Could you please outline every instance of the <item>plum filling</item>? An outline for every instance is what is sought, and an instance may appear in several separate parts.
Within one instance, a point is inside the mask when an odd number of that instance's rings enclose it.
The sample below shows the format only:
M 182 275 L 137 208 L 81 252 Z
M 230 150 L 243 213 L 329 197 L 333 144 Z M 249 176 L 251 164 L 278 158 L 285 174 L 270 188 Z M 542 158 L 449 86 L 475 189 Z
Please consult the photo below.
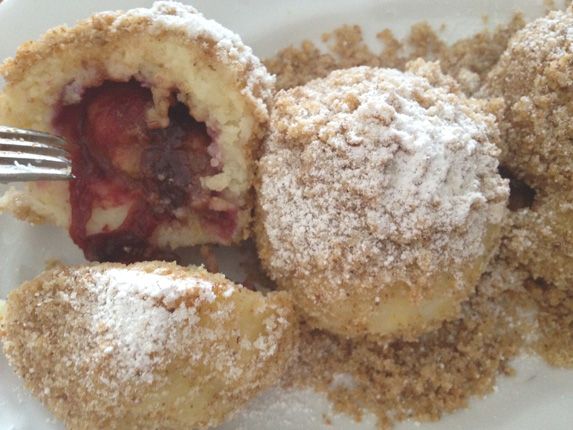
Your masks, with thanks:
M 162 254 L 149 241 L 155 230 L 162 223 L 176 220 L 176 213 L 183 208 L 191 210 L 200 217 L 202 226 L 218 237 L 221 242 L 230 242 L 236 228 L 237 209 L 233 205 L 220 204 L 224 201 L 218 193 L 202 188 L 200 178 L 220 173 L 221 166 L 213 167 L 208 150 L 211 141 L 205 124 L 191 118 L 185 105 L 174 101 L 169 110 L 169 126 L 165 128 L 150 128 L 146 120 L 147 113 L 153 104 L 152 93 L 135 81 L 124 83 L 108 81 L 95 88 L 87 89 L 80 103 L 61 107 L 54 120 L 54 128 L 68 140 L 72 155 L 73 172 L 76 178 L 70 182 L 70 200 L 72 213 L 70 229 L 71 237 L 89 260 L 129 262 L 159 258 L 170 259 L 170 255 Z

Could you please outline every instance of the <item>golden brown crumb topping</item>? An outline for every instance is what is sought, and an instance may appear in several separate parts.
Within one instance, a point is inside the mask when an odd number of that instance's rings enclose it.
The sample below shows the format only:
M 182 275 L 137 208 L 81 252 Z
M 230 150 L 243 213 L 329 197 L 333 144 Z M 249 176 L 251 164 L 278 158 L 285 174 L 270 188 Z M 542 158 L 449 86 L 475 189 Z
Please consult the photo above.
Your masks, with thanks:
M 47 58 L 60 53 L 75 49 L 88 51 L 94 47 L 99 47 L 134 33 L 147 32 L 159 39 L 167 35 L 172 36 L 177 33 L 184 43 L 192 43 L 203 50 L 206 59 L 213 57 L 232 65 L 232 72 L 235 76 L 236 84 L 251 101 L 254 105 L 253 110 L 260 116 L 266 116 L 266 107 L 264 103 L 271 97 L 274 83 L 250 48 L 244 45 L 239 36 L 212 20 L 207 20 L 195 8 L 173 1 L 156 1 L 150 9 L 143 8 L 133 9 L 126 12 L 105 12 L 97 14 L 71 28 L 64 26 L 54 28 L 47 32 L 40 40 L 28 42 L 19 47 L 16 57 L 6 60 L 0 71 L 8 84 L 22 80 L 28 69 Z

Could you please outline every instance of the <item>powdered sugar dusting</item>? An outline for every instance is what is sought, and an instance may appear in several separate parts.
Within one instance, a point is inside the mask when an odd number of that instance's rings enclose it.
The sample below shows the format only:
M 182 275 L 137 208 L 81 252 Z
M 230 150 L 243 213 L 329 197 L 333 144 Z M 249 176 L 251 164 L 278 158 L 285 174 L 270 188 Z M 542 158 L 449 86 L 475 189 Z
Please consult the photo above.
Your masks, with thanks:
M 182 303 L 171 311 L 168 309 L 191 292 L 198 293 L 197 301 L 212 302 L 216 299 L 211 282 L 193 278 L 174 279 L 161 273 L 160 268 L 151 273 L 123 268 L 118 268 L 105 271 L 91 270 L 89 274 L 93 281 L 86 283 L 88 289 L 95 295 L 96 301 L 93 305 L 91 320 L 91 331 L 98 339 L 100 353 L 105 356 L 113 354 L 117 362 L 118 370 L 116 374 L 119 380 L 126 381 L 137 376 L 144 382 L 151 383 L 153 379 L 153 370 L 167 355 L 175 353 L 183 347 L 178 330 L 183 326 L 192 326 L 198 322 L 195 307 L 188 307 Z M 232 295 L 232 287 L 226 291 Z
M 204 300 L 211 302 L 215 300 L 215 296 L 212 283 L 199 279 L 188 278 L 182 279 L 174 279 L 165 275 L 161 269 L 157 269 L 151 273 L 138 270 L 133 270 L 122 268 L 110 269 L 104 272 L 96 271 L 92 271 L 92 276 L 95 282 L 94 288 L 98 290 L 104 288 L 116 290 L 119 297 L 132 296 L 148 297 L 154 299 L 160 299 L 168 306 L 180 299 L 190 290 L 195 290 L 200 292 L 200 297 Z M 228 291 L 232 292 L 234 288 L 229 288 Z
M 508 193 L 507 184 L 497 174 L 497 150 L 491 141 L 497 136 L 493 118 L 459 94 L 442 87 L 433 87 L 427 78 L 395 70 L 361 67 L 334 72 L 327 78 L 281 93 L 277 97 L 272 118 L 273 132 L 267 143 L 261 165 L 262 185 L 260 195 L 266 233 L 273 253 L 269 263 L 277 277 L 289 277 L 294 272 L 304 275 L 318 269 L 335 282 L 343 282 L 363 270 L 379 278 L 385 271 L 405 269 L 412 264 L 429 271 L 443 264 L 458 263 L 484 252 L 483 241 L 488 225 L 500 223 Z M 418 64 L 419 73 L 433 75 L 434 80 L 447 80 L 437 75 L 438 65 Z

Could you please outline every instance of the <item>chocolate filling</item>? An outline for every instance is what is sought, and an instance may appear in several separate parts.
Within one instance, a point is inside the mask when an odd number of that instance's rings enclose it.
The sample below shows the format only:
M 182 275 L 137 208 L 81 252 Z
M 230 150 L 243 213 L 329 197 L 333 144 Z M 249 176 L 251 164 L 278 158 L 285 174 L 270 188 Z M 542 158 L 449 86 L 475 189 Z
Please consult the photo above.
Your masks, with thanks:
M 181 208 L 189 208 L 199 215 L 202 227 L 217 235 L 221 242 L 229 242 L 236 229 L 237 210 L 214 211 L 210 207 L 210 200 L 220 194 L 201 187 L 200 178 L 220 173 L 222 166 L 212 167 L 208 148 L 212 140 L 204 123 L 194 120 L 183 103 L 173 102 L 169 110 L 169 127 L 153 129 L 146 123 L 146 113 L 153 105 L 152 92 L 133 80 L 126 83 L 106 81 L 100 86 L 86 90 L 80 103 L 61 107 L 54 119 L 54 129 L 68 140 L 72 156 L 74 180 L 70 181 L 70 200 L 72 213 L 70 231 L 71 237 L 89 260 L 129 262 L 153 259 L 172 259 L 171 255 L 161 252 L 148 242 L 158 225 L 175 220 L 175 212 Z M 108 210 L 123 207 L 127 214 L 119 226 L 104 225 L 99 231 L 90 232 L 89 225 L 95 210 Z

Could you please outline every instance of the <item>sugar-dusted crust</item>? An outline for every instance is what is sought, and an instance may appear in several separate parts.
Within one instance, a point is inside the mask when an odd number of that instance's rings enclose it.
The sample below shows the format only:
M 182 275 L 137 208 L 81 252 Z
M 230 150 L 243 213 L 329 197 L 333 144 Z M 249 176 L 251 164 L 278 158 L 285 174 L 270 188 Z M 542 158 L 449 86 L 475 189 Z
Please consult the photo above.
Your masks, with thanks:
M 206 123 L 208 128 L 215 131 L 223 163 L 223 172 L 202 179 L 203 186 L 216 191 L 227 190 L 240 205 L 239 227 L 233 240 L 238 241 L 247 237 L 252 205 L 251 187 L 253 175 L 253 161 L 257 156 L 259 144 L 266 131 L 268 116 L 267 106 L 273 91 L 274 79 L 238 36 L 215 22 L 205 18 L 192 7 L 169 1 L 159 1 L 149 9 L 135 9 L 125 12 L 102 12 L 70 28 L 63 26 L 52 29 L 37 41 L 28 42 L 20 47 L 15 57 L 5 61 L 0 70 L 7 83 L 0 97 L 0 123 L 54 132 L 52 122 L 57 106 L 77 103 L 86 87 L 96 86 L 105 80 L 126 81 L 135 78 L 151 89 L 156 107 L 149 113 L 148 120 L 165 127 L 167 119 L 167 99 L 175 91 L 180 102 L 186 103 L 195 119 Z M 68 200 L 60 197 L 68 191 L 66 183 L 45 183 L 40 186 L 33 184 L 24 192 L 12 192 L 0 200 L 0 210 L 13 212 L 18 217 L 33 222 L 41 220 L 65 227 L 70 225 L 70 208 Z M 217 241 L 200 227 L 197 217 L 192 213 L 158 229 L 152 240 L 157 245 L 174 247 Z
M 497 247 L 508 194 L 508 184 L 497 173 L 497 150 L 494 144 L 498 136 L 495 118 L 487 112 L 484 103 L 463 97 L 454 80 L 441 74 L 438 65 L 419 61 L 411 64 L 407 74 L 396 70 L 361 67 L 332 72 L 328 77 L 277 94 L 271 118 L 271 133 L 265 143 L 259 169 L 256 233 L 261 260 L 266 270 L 281 288 L 293 291 L 296 301 L 314 325 L 346 336 L 397 334 L 415 335 L 457 315 L 460 303 L 472 292 L 491 255 Z
M 295 354 L 297 332 L 291 301 L 285 293 L 275 293 L 266 297 L 232 283 L 219 274 L 211 274 L 200 268 L 185 268 L 167 263 L 151 262 L 131 265 L 109 264 L 75 267 L 56 265 L 12 292 L 6 302 L 3 348 L 10 364 L 23 379 L 27 387 L 70 429 L 159 429 L 204 428 L 218 424 L 255 395 L 277 381 Z
M 206 61 L 213 66 L 221 61 L 225 63 L 226 72 L 232 75 L 234 89 L 241 92 L 249 99 L 252 113 L 264 122 L 267 115 L 267 102 L 272 94 L 273 80 L 258 58 L 254 56 L 251 49 L 243 44 L 239 36 L 216 22 L 205 18 L 194 8 L 175 1 L 158 1 L 149 9 L 135 9 L 125 12 L 102 12 L 78 23 L 73 27 L 61 26 L 52 29 L 37 41 L 31 41 L 21 45 L 15 57 L 5 61 L 2 67 L 2 75 L 9 85 L 26 80 L 28 71 L 49 59 L 63 55 L 67 52 L 81 49 L 86 51 L 97 50 L 128 35 L 139 35 L 146 33 L 159 39 L 174 38 L 194 49 L 199 49 Z M 98 57 L 91 52 L 89 58 Z
M 412 342 L 395 341 L 389 344 L 378 344 L 360 339 L 347 339 L 307 327 L 303 328 L 300 364 L 294 368 L 301 389 L 314 389 L 324 392 L 337 408 L 352 417 L 362 417 L 365 409 L 377 416 L 379 428 L 390 428 L 402 421 L 434 421 L 459 409 L 466 409 L 469 402 L 495 391 L 497 378 L 514 372 L 510 365 L 525 343 L 536 342 L 546 361 L 555 366 L 570 366 L 573 362 L 573 341 L 572 328 L 573 290 L 556 289 L 541 281 L 534 297 L 542 310 L 538 320 L 540 327 L 538 331 L 528 303 L 530 295 L 522 290 L 529 273 L 514 268 L 514 260 L 497 258 L 492 261 L 487 273 L 482 276 L 475 295 L 465 305 L 460 319 L 445 324 L 439 329 Z M 474 92 L 506 48 L 508 39 L 525 24 L 520 13 L 509 22 L 492 30 L 488 29 L 448 46 L 427 23 L 414 25 L 407 36 L 398 39 L 389 29 L 377 28 L 385 46 L 371 51 L 366 43 L 361 27 L 346 25 L 321 36 L 327 43 L 318 47 L 310 42 L 282 50 L 265 63 L 277 75 L 277 87 L 292 88 L 312 79 L 325 76 L 329 71 L 357 65 L 372 65 L 403 68 L 406 60 L 413 58 L 439 59 L 444 72 L 457 78 L 468 93 Z M 332 374 L 346 376 L 334 385 Z M 547 259 L 558 250 L 547 247 Z M 512 234 L 510 226 L 505 226 L 504 235 Z M 355 383 L 346 385 L 348 374 Z M 529 249 L 533 250 L 538 245 L 532 242 Z

